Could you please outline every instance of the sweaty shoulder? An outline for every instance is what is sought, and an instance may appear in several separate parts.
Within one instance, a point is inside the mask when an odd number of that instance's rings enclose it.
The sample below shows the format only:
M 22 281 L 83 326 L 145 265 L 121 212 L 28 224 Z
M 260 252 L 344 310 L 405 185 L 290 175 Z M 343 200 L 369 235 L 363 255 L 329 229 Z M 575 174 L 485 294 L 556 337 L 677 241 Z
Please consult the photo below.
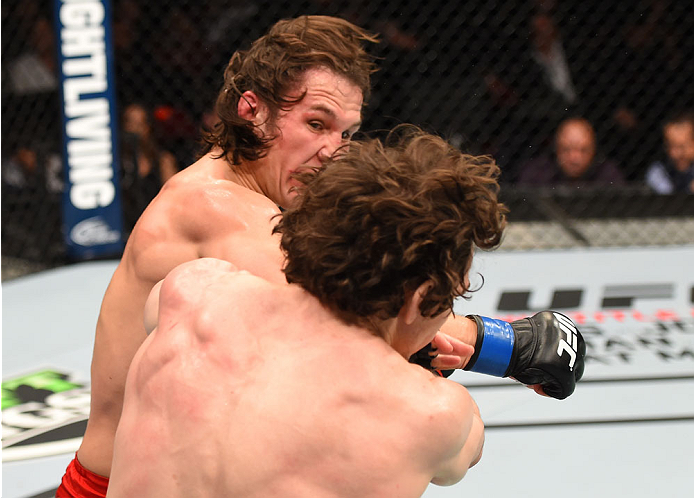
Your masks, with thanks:
M 170 219 L 176 220 L 177 227 L 193 240 L 201 240 L 207 238 L 217 230 L 228 231 L 234 228 L 243 229 L 252 220 L 257 217 L 268 219 L 280 212 L 273 202 L 263 195 L 242 186 L 226 178 L 225 174 L 230 166 L 225 162 L 215 161 L 208 158 L 203 158 L 173 177 L 166 183 L 161 192 L 153 202 L 151 206 L 156 218 L 160 212 L 167 213 Z
M 225 172 L 229 167 L 225 162 L 210 160 L 207 156 L 174 176 L 164 186 L 139 219 L 128 241 L 123 259 L 142 278 L 154 282 L 163 279 L 168 272 L 182 262 L 205 256 L 226 257 L 236 235 L 244 236 L 250 231 L 264 229 L 269 235 L 271 220 L 279 211 L 273 203 L 265 197 L 226 179 Z M 236 243 L 233 250 L 239 250 Z

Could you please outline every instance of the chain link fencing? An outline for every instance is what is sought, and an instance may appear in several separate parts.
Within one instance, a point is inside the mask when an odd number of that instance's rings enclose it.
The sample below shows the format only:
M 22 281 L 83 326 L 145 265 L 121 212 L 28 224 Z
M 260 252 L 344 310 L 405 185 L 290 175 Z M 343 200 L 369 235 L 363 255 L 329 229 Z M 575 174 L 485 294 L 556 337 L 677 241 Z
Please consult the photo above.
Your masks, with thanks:
M 278 19 L 305 14 L 325 14 L 343 17 L 380 35 L 381 42 L 370 51 L 378 57 L 380 70 L 374 77 L 372 98 L 365 110 L 363 131 L 385 130 L 401 122 L 413 123 L 445 137 L 465 152 L 492 155 L 502 169 L 502 199 L 510 206 L 509 229 L 500 250 L 554 249 L 567 247 L 694 244 L 694 205 L 692 168 L 679 173 L 664 143 L 663 124 L 671 115 L 694 110 L 694 11 L 690 3 L 673 0 L 576 0 L 360 1 L 237 1 L 163 0 L 159 2 L 112 0 L 112 25 L 120 150 L 120 178 L 125 238 L 143 209 L 170 175 L 195 161 L 201 126 L 214 119 L 213 106 L 229 56 L 263 34 Z M 57 41 L 52 0 L 9 0 L 2 2 L 2 246 L 3 278 L 69 263 L 61 221 L 61 198 L 64 188 Z M 560 143 L 557 131 L 568 118 L 582 118 L 592 132 L 578 145 Z M 665 195 L 651 177 L 654 162 L 674 179 L 674 192 Z

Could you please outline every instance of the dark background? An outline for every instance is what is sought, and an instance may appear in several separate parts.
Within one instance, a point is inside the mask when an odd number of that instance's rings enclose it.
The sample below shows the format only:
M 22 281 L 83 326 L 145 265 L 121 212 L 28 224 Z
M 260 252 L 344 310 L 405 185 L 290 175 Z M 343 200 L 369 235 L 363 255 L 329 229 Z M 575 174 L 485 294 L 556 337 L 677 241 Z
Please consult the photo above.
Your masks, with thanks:
M 662 121 L 673 112 L 694 108 L 694 7 L 690 1 L 661 0 L 449 1 L 234 1 L 166 0 L 155 2 L 112 0 L 118 110 L 122 117 L 128 106 L 139 105 L 148 115 L 149 136 L 144 142 L 121 128 L 121 170 L 126 237 L 139 213 L 158 190 L 165 174 L 158 166 L 167 154 L 180 170 L 195 161 L 200 126 L 212 117 L 212 106 L 222 81 L 221 75 L 231 54 L 262 34 L 278 19 L 303 14 L 339 15 L 381 35 L 382 42 L 371 50 L 380 60 L 363 126 L 366 131 L 383 130 L 401 122 L 412 122 L 447 138 L 467 153 L 492 154 L 502 169 L 502 196 L 511 208 L 511 222 L 557 222 L 570 225 L 578 220 L 692 218 L 694 207 L 691 195 L 653 195 L 643 182 L 647 165 L 663 157 Z M 52 2 L 40 0 L 2 1 L 2 250 L 4 279 L 6 261 L 20 261 L 40 269 L 70 263 L 65 254 L 60 215 L 62 181 L 60 147 L 60 98 L 57 83 L 55 38 Z M 552 152 L 553 133 L 559 121 L 570 116 L 585 116 L 596 129 L 599 156 L 616 161 L 627 183 L 623 187 L 561 188 L 521 188 L 516 184 L 521 167 L 528 159 Z M 539 14 L 556 26 L 575 93 L 573 100 L 552 89 L 532 55 L 533 27 Z M 136 150 L 144 151 L 153 169 L 146 176 L 137 172 Z M 670 234 L 655 230 L 652 239 L 667 240 Z M 28 162 L 34 166 L 28 171 L 17 166 Z M 551 247 L 551 241 L 544 240 L 537 247 Z M 666 231 L 668 224 L 654 224 Z

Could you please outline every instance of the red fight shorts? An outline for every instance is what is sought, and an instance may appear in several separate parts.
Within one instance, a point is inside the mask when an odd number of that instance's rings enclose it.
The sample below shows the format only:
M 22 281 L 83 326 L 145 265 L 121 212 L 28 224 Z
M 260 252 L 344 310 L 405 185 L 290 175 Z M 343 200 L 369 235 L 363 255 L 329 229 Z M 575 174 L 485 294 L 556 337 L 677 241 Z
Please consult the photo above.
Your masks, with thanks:
M 77 454 L 75 458 L 70 462 L 62 479 L 61 484 L 56 492 L 56 498 L 105 498 L 107 490 L 109 479 L 91 472 L 82 466 L 77 459 Z

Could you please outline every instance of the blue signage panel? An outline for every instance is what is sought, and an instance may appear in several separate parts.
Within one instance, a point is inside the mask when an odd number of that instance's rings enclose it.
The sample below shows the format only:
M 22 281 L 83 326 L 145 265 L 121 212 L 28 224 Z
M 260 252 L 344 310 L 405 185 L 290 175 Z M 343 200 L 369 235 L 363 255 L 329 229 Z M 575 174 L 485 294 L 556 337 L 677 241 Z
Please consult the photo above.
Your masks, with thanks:
M 63 152 L 66 187 L 63 197 L 63 222 L 68 254 L 75 259 L 86 259 L 119 255 L 123 249 L 122 214 L 120 199 L 117 129 L 111 24 L 111 8 L 109 0 L 55 0 L 55 16 L 58 34 L 63 124 Z

